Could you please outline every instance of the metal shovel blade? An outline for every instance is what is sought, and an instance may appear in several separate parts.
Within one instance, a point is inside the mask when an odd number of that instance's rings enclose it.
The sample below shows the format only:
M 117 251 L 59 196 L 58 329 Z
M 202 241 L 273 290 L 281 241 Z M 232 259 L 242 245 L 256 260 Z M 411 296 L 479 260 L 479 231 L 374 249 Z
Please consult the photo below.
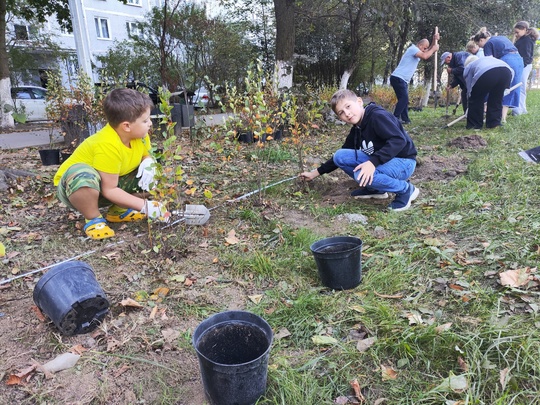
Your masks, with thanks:
M 208 221 L 210 217 L 210 213 L 208 209 L 203 205 L 193 205 L 187 204 L 183 213 L 184 220 L 186 224 L 191 225 L 204 225 Z

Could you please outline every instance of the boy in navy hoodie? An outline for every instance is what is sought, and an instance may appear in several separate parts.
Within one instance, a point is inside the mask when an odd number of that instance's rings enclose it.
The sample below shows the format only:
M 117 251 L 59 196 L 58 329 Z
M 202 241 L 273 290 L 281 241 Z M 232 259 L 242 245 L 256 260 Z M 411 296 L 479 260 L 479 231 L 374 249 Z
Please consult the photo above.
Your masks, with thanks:
M 415 170 L 417 152 L 412 140 L 396 117 L 373 102 L 364 107 L 362 99 L 356 96 L 354 92 L 345 89 L 337 91 L 332 97 L 331 102 L 333 110 L 341 120 L 353 126 L 341 149 L 335 152 L 334 156 L 318 168 L 308 172 L 304 172 L 299 175 L 309 181 L 323 174 L 329 173 L 340 167 L 348 175 L 358 182 L 360 188 L 352 192 L 351 196 L 361 199 L 383 199 L 388 198 L 388 192 L 395 193 L 395 198 L 387 208 L 394 211 L 403 211 L 408 209 L 419 194 L 419 189 L 412 185 L 408 180 Z

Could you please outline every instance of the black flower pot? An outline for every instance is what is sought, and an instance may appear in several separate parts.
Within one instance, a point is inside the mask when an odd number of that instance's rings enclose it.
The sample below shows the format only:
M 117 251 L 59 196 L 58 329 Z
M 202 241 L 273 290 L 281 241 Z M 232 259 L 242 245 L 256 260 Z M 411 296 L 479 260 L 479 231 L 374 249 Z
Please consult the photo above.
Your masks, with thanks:
M 58 149 L 46 149 L 42 150 L 39 150 L 40 157 L 43 165 L 46 166 L 55 165 L 59 165 L 60 163 L 60 150 Z

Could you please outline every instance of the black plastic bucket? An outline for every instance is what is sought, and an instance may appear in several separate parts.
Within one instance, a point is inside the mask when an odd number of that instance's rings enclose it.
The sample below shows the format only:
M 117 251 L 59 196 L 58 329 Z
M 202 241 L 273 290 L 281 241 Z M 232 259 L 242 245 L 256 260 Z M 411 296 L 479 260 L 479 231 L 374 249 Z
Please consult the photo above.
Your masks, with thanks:
M 315 259 L 320 277 L 323 285 L 329 288 L 336 289 L 352 289 L 359 285 L 361 281 L 361 256 L 362 240 L 356 237 L 341 236 L 322 239 L 312 244 L 310 248 Z
M 37 151 L 39 152 L 42 163 L 44 166 L 57 165 L 61 164 L 60 163 L 60 150 L 58 149 L 44 149 Z
M 41 277 L 34 289 L 33 300 L 40 310 L 50 318 L 62 334 L 69 336 L 87 333 L 95 329 L 108 313 L 109 303 L 104 292 L 96 280 L 93 270 L 87 263 L 79 261 L 70 261 L 54 267 Z
M 264 319 L 252 313 L 243 311 L 227 311 L 214 315 L 200 323 L 194 332 L 192 341 L 197 353 L 205 394 L 211 405 L 252 405 L 265 393 L 266 389 L 268 359 L 273 338 L 272 329 Z

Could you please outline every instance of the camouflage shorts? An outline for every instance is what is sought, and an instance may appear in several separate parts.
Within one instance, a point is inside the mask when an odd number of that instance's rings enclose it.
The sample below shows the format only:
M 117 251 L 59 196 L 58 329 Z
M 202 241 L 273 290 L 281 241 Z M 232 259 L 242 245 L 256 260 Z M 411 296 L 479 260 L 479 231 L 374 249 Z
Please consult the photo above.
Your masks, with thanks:
M 82 187 L 86 187 L 101 191 L 101 178 L 97 170 L 86 164 L 79 163 L 69 167 L 63 175 L 57 187 L 57 198 L 69 207 L 74 209 L 69 200 L 70 195 Z M 119 178 L 118 187 L 123 190 L 129 193 L 141 192 L 142 191 L 138 186 L 138 180 L 136 177 L 137 170 L 135 170 Z M 113 204 L 101 195 L 97 204 L 101 207 Z

